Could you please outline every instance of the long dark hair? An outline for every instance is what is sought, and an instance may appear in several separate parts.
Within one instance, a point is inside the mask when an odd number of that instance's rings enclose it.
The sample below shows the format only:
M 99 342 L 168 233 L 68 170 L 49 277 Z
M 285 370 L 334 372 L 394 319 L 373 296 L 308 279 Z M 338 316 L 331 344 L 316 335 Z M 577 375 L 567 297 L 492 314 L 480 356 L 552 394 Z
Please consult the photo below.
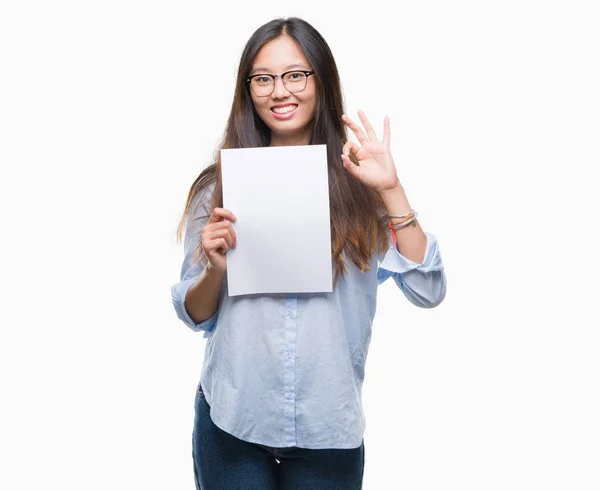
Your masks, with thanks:
M 309 144 L 327 144 L 327 149 L 332 250 L 332 261 L 335 265 L 334 285 L 340 274 L 344 275 L 346 262 L 344 254 L 363 272 L 368 270 L 372 254 L 385 250 L 388 245 L 388 229 L 384 219 L 385 209 L 378 193 L 353 177 L 343 166 L 341 158 L 342 147 L 348 140 L 345 126 L 341 118 L 344 111 L 344 106 L 339 76 L 334 58 L 327 43 L 318 31 L 307 22 L 296 17 L 274 19 L 257 29 L 248 40 L 240 59 L 232 107 L 220 146 L 214 152 L 213 163 L 204 169 L 191 186 L 184 211 L 177 230 L 177 239 L 180 243 L 188 214 L 193 217 L 192 203 L 199 192 L 215 184 L 211 208 L 223 207 L 220 150 L 234 148 L 266 147 L 270 145 L 271 131 L 257 114 L 245 79 L 249 73 L 256 55 L 264 44 L 281 36 L 288 36 L 296 41 L 314 70 L 317 87 L 317 102 Z M 206 261 L 200 239 L 194 254 L 195 262 Z M 356 165 L 356 160 L 351 153 L 351 158 Z

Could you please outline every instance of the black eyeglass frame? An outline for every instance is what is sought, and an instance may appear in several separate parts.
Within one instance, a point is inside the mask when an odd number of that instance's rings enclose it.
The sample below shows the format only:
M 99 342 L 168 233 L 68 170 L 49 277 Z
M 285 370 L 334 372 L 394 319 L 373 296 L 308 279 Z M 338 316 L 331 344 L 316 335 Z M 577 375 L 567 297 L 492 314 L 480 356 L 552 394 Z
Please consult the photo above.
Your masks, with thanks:
M 258 95 L 254 92 L 257 97 L 266 97 L 270 96 L 273 92 L 275 88 L 275 80 L 278 76 L 282 79 L 284 86 L 287 91 L 287 87 L 284 80 L 284 76 L 290 73 L 296 72 L 300 72 L 304 73 L 307 78 L 306 82 L 308 83 L 308 79 L 311 75 L 316 74 L 314 70 L 311 71 L 295 69 L 296 70 L 290 70 L 283 73 L 279 75 L 264 73 L 255 74 L 251 76 L 246 78 L 246 82 L 248 83 L 250 89 L 252 90 L 250 85 L 252 78 L 259 76 L 263 76 L 267 75 L 273 78 L 273 90 L 269 94 L 265 95 Z M 297 93 L 302 92 L 306 87 L 306 83 L 305 86 L 302 90 L 294 92 L 289 93 Z

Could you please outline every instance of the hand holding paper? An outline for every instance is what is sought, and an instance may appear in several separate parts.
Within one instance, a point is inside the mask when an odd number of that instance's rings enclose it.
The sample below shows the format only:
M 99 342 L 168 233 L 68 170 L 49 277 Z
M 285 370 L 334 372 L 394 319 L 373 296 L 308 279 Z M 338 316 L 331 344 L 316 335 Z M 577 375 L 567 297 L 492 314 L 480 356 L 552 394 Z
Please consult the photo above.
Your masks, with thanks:
M 215 270 L 224 272 L 227 268 L 226 259 L 226 254 L 228 250 L 236 245 L 236 235 L 231 222 L 236 220 L 235 215 L 230 211 L 226 209 L 217 207 L 213 211 L 209 219 L 201 231 L 203 248 L 209 262 L 208 266 Z

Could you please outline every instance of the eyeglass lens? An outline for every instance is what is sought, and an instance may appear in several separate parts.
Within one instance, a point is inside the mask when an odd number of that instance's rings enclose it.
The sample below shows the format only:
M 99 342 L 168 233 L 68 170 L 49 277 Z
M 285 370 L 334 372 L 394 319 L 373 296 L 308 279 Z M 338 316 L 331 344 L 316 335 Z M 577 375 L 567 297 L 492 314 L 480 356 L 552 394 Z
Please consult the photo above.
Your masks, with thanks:
M 275 83 L 273 77 L 269 75 L 260 75 L 251 79 L 251 87 L 254 93 L 258 96 L 264 96 L 269 95 L 273 92 Z M 301 72 L 290 72 L 284 76 L 283 80 L 286 90 L 293 93 L 302 91 L 306 87 L 307 77 L 305 73 Z

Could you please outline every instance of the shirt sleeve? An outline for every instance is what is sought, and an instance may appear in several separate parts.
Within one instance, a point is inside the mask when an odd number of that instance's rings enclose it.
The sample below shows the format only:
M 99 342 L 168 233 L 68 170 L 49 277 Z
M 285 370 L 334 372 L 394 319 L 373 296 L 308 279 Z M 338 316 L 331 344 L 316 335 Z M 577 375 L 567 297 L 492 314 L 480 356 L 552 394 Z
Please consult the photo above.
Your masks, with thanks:
M 180 282 L 171 286 L 171 293 L 173 305 L 178 318 L 194 331 L 204 331 L 204 338 L 209 337 L 216 324 L 218 316 L 218 308 L 213 316 L 199 323 L 195 323 L 186 309 L 185 300 L 187 291 L 200 275 L 205 267 L 201 264 L 196 264 L 193 259 L 195 249 L 199 241 L 202 229 L 210 216 L 210 205 L 214 183 L 209 190 L 205 189 L 197 195 L 192 203 L 186 226 L 184 242 L 184 258 L 180 274 Z
M 438 244 L 436 237 L 426 231 L 427 245 L 423 261 L 420 265 L 403 256 L 393 244 L 390 232 L 388 241 L 389 246 L 378 267 L 377 274 L 377 281 L 378 285 L 386 281 L 389 277 L 393 277 L 396 283 L 410 302 L 417 306 L 425 308 L 433 308 L 442 302 L 446 294 L 446 277 Z

